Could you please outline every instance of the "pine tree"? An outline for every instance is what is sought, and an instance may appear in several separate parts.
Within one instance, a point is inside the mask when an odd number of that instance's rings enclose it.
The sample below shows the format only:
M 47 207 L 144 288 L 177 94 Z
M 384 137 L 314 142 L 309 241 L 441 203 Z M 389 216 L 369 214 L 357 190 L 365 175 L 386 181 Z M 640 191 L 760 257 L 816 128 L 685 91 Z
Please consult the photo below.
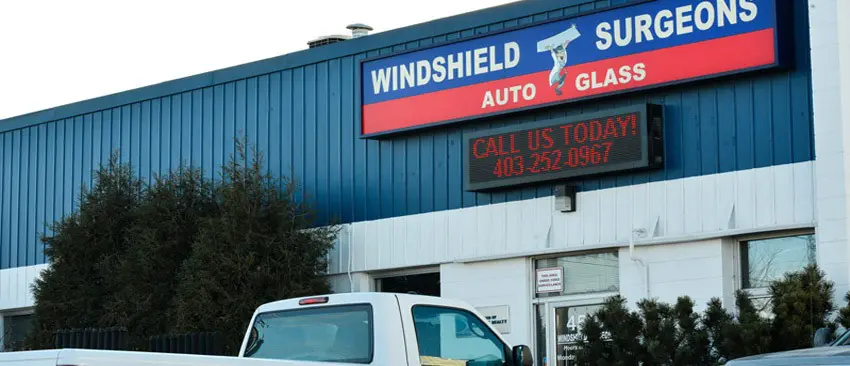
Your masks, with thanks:
M 578 341 L 574 349 L 575 359 L 575 365 L 585 366 L 608 365 L 612 364 L 607 362 L 610 358 L 610 344 L 607 342 L 610 335 L 606 333 L 596 314 L 589 314 L 580 325 L 580 332 L 582 336 Z
M 642 358 L 643 364 L 647 366 L 656 365 L 668 365 L 672 363 L 676 348 L 676 324 L 673 315 L 673 310 L 670 305 L 653 299 L 649 300 L 645 299 L 637 303 L 638 308 L 643 321 L 643 328 L 641 332 L 641 338 L 646 351 Z
M 813 264 L 800 271 L 788 273 L 780 280 L 772 282 L 769 287 L 769 291 L 775 317 L 772 326 L 773 349 L 778 351 L 812 347 L 813 334 L 819 328 L 828 326 L 834 330 L 834 325 L 826 318 L 835 308 L 832 299 L 834 284 L 826 279 L 825 273 Z
M 645 349 L 640 341 L 643 323 L 639 314 L 629 310 L 626 306 L 626 299 L 617 295 L 606 299 L 603 308 L 599 310 L 595 316 L 609 337 L 608 344 L 604 355 L 608 365 L 637 365 L 645 353 Z
M 336 226 L 316 227 L 313 213 L 307 201 L 295 199 L 300 189 L 293 181 L 275 178 L 265 173 L 261 154 L 254 152 L 250 164 L 246 147 L 240 143 L 237 152 L 223 169 L 223 180 L 216 193 L 220 204 L 221 214 L 202 221 L 194 243 L 192 253 L 180 273 L 175 304 L 172 313 L 177 331 L 222 331 L 225 338 L 225 352 L 233 354 L 237 351 L 251 316 L 257 306 L 270 301 L 329 292 L 329 286 L 324 274 L 327 267 L 326 255 L 335 239 Z
M 735 295 L 736 299 L 736 306 L 738 310 L 737 322 L 728 327 L 726 337 L 730 340 L 733 347 L 730 351 L 730 359 L 774 351 L 771 347 L 772 342 L 771 321 L 762 316 L 754 305 L 749 293 L 743 290 L 738 290 Z
M 729 360 L 736 354 L 734 340 L 730 338 L 732 332 L 737 331 L 737 327 L 735 323 L 735 317 L 727 310 L 723 307 L 722 302 L 719 298 L 712 298 L 708 303 L 701 320 L 709 336 L 711 346 L 708 365 L 722 364 L 722 360 Z
M 138 210 L 138 218 L 129 231 L 127 252 L 115 261 L 110 268 L 111 275 L 107 280 L 116 291 L 111 296 L 100 323 L 127 327 L 131 338 L 131 344 L 141 350 L 151 336 L 168 333 L 172 324 L 166 316 L 172 304 L 176 291 L 178 273 L 184 262 L 191 254 L 192 245 L 202 221 L 217 215 L 218 211 L 211 183 L 204 180 L 201 170 L 181 166 L 175 171 L 155 178 L 155 182 L 145 194 Z
M 846 329 L 850 329 L 850 292 L 847 292 L 844 297 L 845 305 L 840 308 L 838 314 L 836 321 L 837 324 Z
M 128 165 L 120 164 L 117 153 L 112 155 L 107 164 L 94 173 L 94 186 L 90 189 L 83 187 L 78 200 L 78 210 L 51 225 L 52 235 L 46 234 L 41 237 L 50 265 L 32 285 L 35 305 L 35 330 L 27 340 L 27 348 L 48 348 L 54 345 L 53 332 L 65 328 L 99 327 L 101 315 L 106 311 L 107 297 L 116 289 L 105 280 L 112 274 L 107 269 L 126 250 L 128 230 L 136 221 L 143 185 Z
M 679 297 L 673 311 L 678 327 L 677 335 L 674 343 L 675 351 L 675 357 L 674 365 L 700 366 L 712 364 L 710 336 L 706 327 L 700 323 L 700 316 L 693 311 L 694 303 L 688 296 Z

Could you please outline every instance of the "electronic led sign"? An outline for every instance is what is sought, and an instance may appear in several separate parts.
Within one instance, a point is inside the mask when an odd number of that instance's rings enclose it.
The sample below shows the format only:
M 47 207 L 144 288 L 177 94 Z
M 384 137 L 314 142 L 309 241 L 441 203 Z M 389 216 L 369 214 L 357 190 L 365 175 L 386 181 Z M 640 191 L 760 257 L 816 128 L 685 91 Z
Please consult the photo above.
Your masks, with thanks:
M 467 133 L 464 137 L 465 178 L 466 189 L 472 191 L 524 184 L 645 168 L 655 168 L 663 166 L 663 132 L 662 109 L 660 105 L 647 104 L 595 113 L 550 120 L 533 124 L 524 124 L 500 129 Z

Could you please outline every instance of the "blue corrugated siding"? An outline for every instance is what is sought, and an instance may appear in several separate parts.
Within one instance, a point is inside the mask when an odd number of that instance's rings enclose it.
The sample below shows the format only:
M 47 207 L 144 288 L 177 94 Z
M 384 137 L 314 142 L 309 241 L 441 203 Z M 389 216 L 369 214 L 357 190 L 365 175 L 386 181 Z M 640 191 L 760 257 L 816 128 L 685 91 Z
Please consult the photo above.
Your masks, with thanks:
M 91 170 L 106 160 L 110 152 L 117 149 L 146 180 L 185 161 L 205 168 L 208 178 L 219 179 L 216 170 L 234 150 L 233 138 L 244 134 L 264 152 L 270 172 L 296 176 L 324 214 L 344 223 L 533 198 L 551 194 L 550 184 L 489 194 L 464 192 L 462 181 L 461 137 L 464 131 L 514 124 L 646 102 L 666 105 L 666 168 L 660 171 L 584 180 L 580 185 L 583 191 L 813 160 L 807 20 L 805 0 L 794 0 L 801 5 L 796 13 L 796 71 L 764 73 L 704 82 L 496 118 L 382 140 L 361 140 L 354 116 L 357 112 L 356 66 L 362 58 L 456 39 L 608 6 L 610 1 L 591 1 L 571 7 L 366 52 L 149 99 L 141 99 L 129 104 L 4 132 L 0 140 L 0 269 L 43 263 L 45 259 L 36 236 L 46 230 L 43 224 L 55 221 L 76 207 L 81 186 L 91 184 Z

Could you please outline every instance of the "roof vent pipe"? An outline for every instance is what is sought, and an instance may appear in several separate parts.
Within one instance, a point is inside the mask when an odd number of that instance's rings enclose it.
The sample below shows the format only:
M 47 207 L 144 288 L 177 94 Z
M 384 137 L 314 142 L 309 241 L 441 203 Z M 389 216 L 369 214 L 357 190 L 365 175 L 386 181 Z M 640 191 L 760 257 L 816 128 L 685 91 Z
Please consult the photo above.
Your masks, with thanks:
M 367 25 L 360 23 L 356 23 L 347 26 L 346 28 L 352 30 L 352 38 L 357 38 L 362 37 L 368 35 L 369 31 L 373 30 L 373 28 Z

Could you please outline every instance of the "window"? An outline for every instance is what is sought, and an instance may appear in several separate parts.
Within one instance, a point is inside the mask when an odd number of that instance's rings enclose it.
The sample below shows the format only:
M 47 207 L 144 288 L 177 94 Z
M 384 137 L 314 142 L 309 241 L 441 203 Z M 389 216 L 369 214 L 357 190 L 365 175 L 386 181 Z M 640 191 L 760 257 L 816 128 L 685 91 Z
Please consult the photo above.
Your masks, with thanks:
M 413 315 L 421 365 L 447 365 L 454 364 L 472 366 L 501 366 L 506 364 L 510 353 L 505 344 L 477 317 L 466 311 L 448 308 L 428 306 L 414 306 Z
M 768 287 L 771 282 L 782 278 L 785 273 L 799 270 L 810 264 L 815 263 L 816 253 L 815 238 L 813 234 L 801 234 L 803 235 L 786 236 L 744 241 L 741 246 L 742 270 L 742 287 L 748 289 Z
M 259 314 L 254 323 L 244 357 L 273 359 L 367 364 L 372 361 L 373 349 L 373 333 L 372 310 L 371 305 L 345 305 L 347 306 L 323 307 L 300 310 L 289 310 Z
M 379 292 L 402 293 L 411 293 L 423 295 L 440 297 L 440 272 L 434 272 L 432 273 L 412 274 L 380 278 L 376 279 L 377 288 Z
M 540 259 L 535 262 L 536 269 L 563 267 L 563 288 L 562 292 L 542 293 L 536 295 L 539 297 L 548 297 L 606 292 L 619 292 L 619 260 L 617 251 L 599 253 Z
M 547 359 L 547 348 L 546 339 L 547 335 L 546 304 L 537 304 L 535 308 L 536 350 L 534 354 L 535 365 L 544 366 L 547 364 L 542 361 Z
M 33 315 L 29 314 L 23 315 L 3 316 L 3 331 L 1 339 L 2 339 L 3 351 L 16 351 L 22 349 L 24 339 L 33 330 Z

